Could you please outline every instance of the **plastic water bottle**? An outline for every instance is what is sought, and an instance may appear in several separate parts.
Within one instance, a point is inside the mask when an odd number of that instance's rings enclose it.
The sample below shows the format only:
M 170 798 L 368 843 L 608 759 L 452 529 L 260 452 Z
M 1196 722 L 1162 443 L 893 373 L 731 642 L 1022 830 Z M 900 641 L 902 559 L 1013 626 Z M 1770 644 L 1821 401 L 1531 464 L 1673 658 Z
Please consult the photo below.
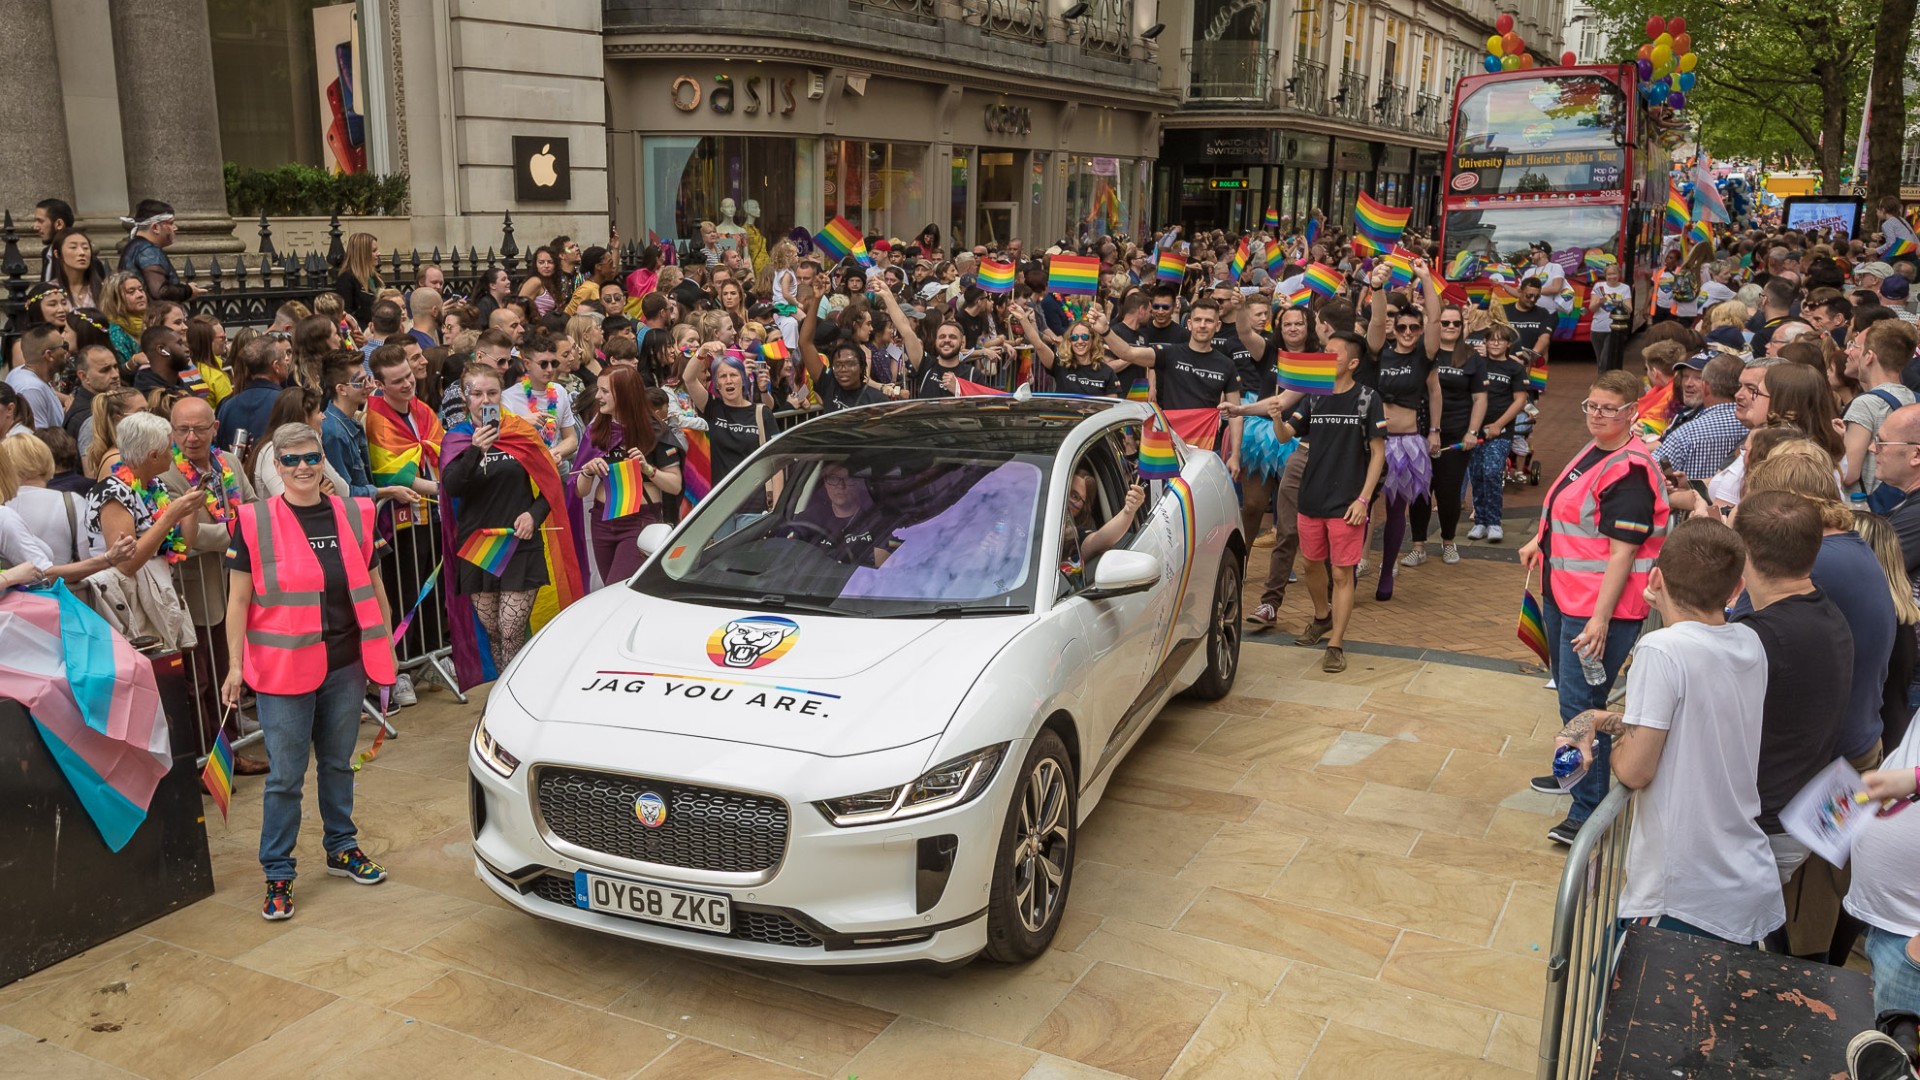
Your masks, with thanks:
M 1607 677 L 1604 665 L 1599 659 L 1587 657 L 1576 653 L 1586 682 L 1591 686 L 1600 686 L 1606 683 Z

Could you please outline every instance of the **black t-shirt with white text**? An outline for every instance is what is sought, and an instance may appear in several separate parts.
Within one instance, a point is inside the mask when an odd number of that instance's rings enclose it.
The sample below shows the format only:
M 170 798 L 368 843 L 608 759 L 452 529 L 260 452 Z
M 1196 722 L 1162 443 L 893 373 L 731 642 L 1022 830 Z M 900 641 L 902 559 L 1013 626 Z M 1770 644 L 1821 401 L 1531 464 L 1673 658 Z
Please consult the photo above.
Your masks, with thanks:
M 1224 393 L 1236 383 L 1238 373 L 1231 357 L 1217 350 L 1196 353 L 1188 344 L 1155 344 L 1158 404 L 1165 410 L 1183 410 L 1218 407 Z
M 957 379 L 973 382 L 979 381 L 973 361 L 963 359 L 953 367 L 945 367 L 933 358 L 928 358 L 921 366 L 916 379 L 914 397 L 922 399 L 950 398 L 957 395 L 944 386 L 943 376 L 952 373 Z
M 1304 396 L 1287 418 L 1295 434 L 1311 445 L 1297 503 L 1299 513 L 1311 517 L 1327 518 L 1343 516 L 1362 492 L 1370 463 L 1372 439 L 1385 439 L 1386 427 L 1383 405 L 1377 392 L 1357 383 L 1343 393 Z
M 1533 350 L 1542 334 L 1550 334 L 1557 322 L 1557 317 L 1536 304 L 1531 311 L 1521 312 L 1517 304 L 1507 308 L 1508 320 L 1518 334 L 1516 347 Z
M 1449 444 L 1459 441 L 1467 431 L 1471 417 L 1474 394 L 1486 391 L 1485 360 L 1470 349 L 1447 350 L 1436 366 L 1441 392 L 1442 414 L 1438 428 L 1444 443 Z M 1489 398 L 1488 411 L 1492 412 L 1492 404 Z M 1460 354 L 1465 358 L 1455 365 Z
M 708 425 L 708 435 L 711 457 L 712 481 L 716 484 L 730 473 L 759 447 L 761 439 L 758 405 L 748 404 L 736 407 L 727 405 L 717 397 L 711 397 L 701 415 Z
M 1485 358 L 1482 378 L 1488 396 L 1485 423 L 1490 424 L 1501 417 L 1511 407 L 1515 393 L 1528 392 L 1525 369 L 1516 361 L 1505 357 L 1497 359 Z M 1501 435 L 1511 435 L 1513 423 L 1510 419 L 1502 430 Z
M 1057 364 L 1052 373 L 1060 392 L 1092 396 L 1111 396 L 1120 382 L 1116 373 L 1102 362 L 1087 366 Z

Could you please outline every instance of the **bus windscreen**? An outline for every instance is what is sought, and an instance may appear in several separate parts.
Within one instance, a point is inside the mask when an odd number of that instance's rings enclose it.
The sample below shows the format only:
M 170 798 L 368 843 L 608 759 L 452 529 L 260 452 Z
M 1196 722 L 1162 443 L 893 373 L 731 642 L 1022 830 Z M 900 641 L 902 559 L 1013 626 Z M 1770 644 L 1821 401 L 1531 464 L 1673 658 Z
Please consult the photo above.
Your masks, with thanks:
M 1528 192 L 1592 192 L 1624 189 L 1626 101 L 1620 88 L 1607 79 L 1594 75 L 1544 75 L 1537 78 L 1489 82 L 1463 98 L 1457 109 L 1450 193 L 1456 195 L 1486 195 Z

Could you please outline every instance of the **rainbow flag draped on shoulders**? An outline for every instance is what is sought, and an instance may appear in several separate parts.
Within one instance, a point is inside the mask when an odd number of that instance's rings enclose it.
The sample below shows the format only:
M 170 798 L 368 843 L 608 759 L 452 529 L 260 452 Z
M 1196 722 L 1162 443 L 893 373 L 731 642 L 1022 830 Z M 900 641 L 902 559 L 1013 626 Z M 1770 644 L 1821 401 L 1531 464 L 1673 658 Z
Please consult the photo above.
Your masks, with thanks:
M 420 476 L 437 476 L 445 432 L 435 411 L 416 397 L 410 402 L 405 418 L 382 396 L 369 399 L 365 416 L 372 479 L 377 486 L 410 486 Z
M 703 499 L 709 494 L 713 485 L 711 447 L 708 433 L 703 430 L 682 430 L 682 434 L 686 441 L 682 465 L 681 515 L 683 519 Z
M 537 632 L 561 610 L 586 594 L 571 518 L 567 509 L 566 488 L 542 439 L 532 424 L 515 414 L 502 411 L 500 436 L 493 445 L 510 456 L 528 475 L 533 495 L 546 499 L 550 512 L 531 542 L 541 546 L 548 573 L 548 583 L 538 590 L 530 622 L 531 630 Z M 456 676 L 463 690 L 498 677 L 486 636 L 467 596 L 449 588 L 447 600 Z M 443 486 L 440 521 L 444 551 L 461 551 L 459 518 L 464 500 Z M 441 459 L 441 474 L 472 446 L 473 426 L 465 420 L 444 434 Z

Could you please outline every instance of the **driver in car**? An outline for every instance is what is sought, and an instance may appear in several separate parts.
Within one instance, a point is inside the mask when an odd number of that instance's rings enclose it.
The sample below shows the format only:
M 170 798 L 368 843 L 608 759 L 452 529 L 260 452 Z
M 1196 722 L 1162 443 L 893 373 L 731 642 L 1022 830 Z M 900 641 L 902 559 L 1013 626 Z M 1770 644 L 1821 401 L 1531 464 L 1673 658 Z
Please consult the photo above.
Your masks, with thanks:
M 1093 492 L 1097 482 L 1091 471 L 1077 468 L 1071 479 L 1066 502 L 1066 517 L 1062 529 L 1061 572 L 1077 587 L 1082 580 L 1084 567 L 1090 565 L 1101 554 L 1113 548 L 1125 535 L 1146 498 L 1145 486 L 1136 483 L 1128 488 L 1122 508 L 1105 523 L 1096 528 L 1091 518 Z
M 808 507 L 789 522 L 786 538 L 817 543 L 841 562 L 876 567 L 882 566 L 891 550 L 881 543 L 881 532 L 871 493 L 866 481 L 853 476 L 846 464 L 835 462 L 822 466 L 819 487 L 826 497 L 810 499 Z

